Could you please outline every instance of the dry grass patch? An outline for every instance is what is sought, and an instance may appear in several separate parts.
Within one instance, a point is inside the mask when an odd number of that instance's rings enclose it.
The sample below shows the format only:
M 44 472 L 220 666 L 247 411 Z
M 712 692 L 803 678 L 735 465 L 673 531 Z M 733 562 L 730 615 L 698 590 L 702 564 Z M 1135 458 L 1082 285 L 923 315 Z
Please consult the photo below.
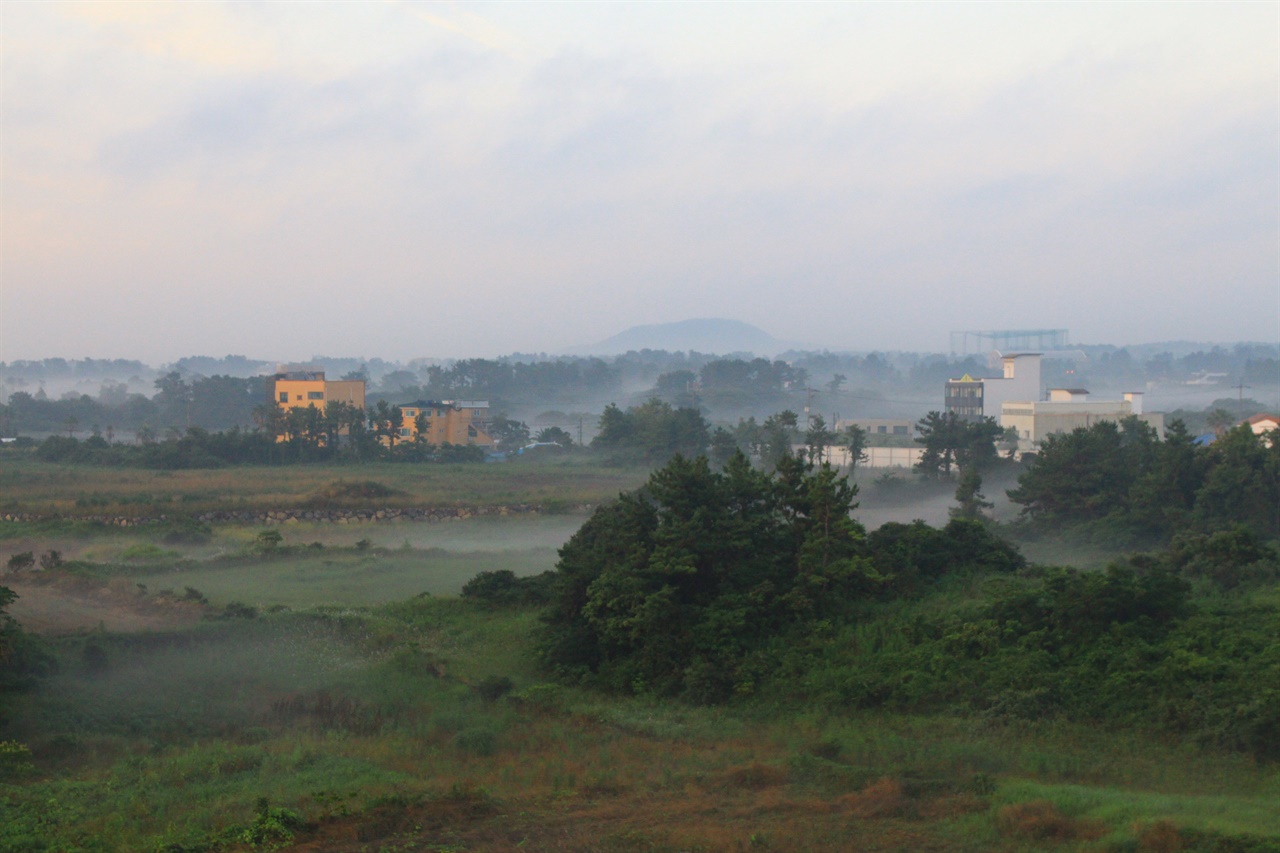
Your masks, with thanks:
M 760 790 L 780 786 L 786 784 L 788 780 L 788 773 L 781 768 L 756 762 L 748 765 L 731 769 L 726 773 L 726 781 L 730 787 L 749 790 Z
M 999 831 L 1004 835 L 1037 841 L 1064 842 L 1080 840 L 1096 840 L 1105 834 L 1107 828 L 1096 822 L 1072 818 L 1063 814 L 1054 803 L 1047 800 L 1035 800 L 1003 806 L 997 813 L 996 821 Z
M 1142 853 L 1177 853 L 1186 849 L 1187 844 L 1181 833 L 1175 825 L 1168 821 L 1159 821 L 1146 825 L 1134 825 L 1133 830 L 1137 840 L 1137 849 Z
M 380 482 L 371 480 L 351 481 L 339 479 L 317 489 L 304 499 L 303 504 L 310 507 L 323 507 L 355 505 L 359 506 L 367 504 L 371 501 L 379 501 L 406 496 L 406 492 L 388 486 Z
M 866 819 L 906 817 L 913 810 L 912 803 L 901 782 L 892 778 L 886 777 L 873 782 L 858 792 L 841 796 L 837 802 L 839 809 L 855 817 Z

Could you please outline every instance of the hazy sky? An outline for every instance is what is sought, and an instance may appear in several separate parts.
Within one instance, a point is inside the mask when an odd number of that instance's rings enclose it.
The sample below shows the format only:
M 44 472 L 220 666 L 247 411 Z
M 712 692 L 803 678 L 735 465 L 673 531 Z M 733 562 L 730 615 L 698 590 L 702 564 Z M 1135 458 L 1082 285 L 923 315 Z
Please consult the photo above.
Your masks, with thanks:
M 19 2 L 2 2 L 0 358 L 127 357 L 156 363 L 198 353 L 299 361 L 318 354 L 400 358 L 550 351 L 602 339 L 630 326 L 708 316 L 743 319 L 782 339 L 835 348 L 946 350 L 949 330 L 1064 327 L 1078 343 L 1280 340 L 1280 3 L 807 3 Z

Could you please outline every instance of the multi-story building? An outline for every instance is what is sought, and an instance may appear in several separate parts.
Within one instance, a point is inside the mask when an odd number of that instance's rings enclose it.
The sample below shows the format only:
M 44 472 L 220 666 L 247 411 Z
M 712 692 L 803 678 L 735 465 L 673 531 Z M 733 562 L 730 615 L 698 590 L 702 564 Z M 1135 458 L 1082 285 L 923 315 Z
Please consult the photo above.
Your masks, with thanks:
M 365 406 L 365 382 L 361 380 L 326 380 L 324 371 L 310 369 L 282 370 L 271 377 L 267 385 L 272 401 L 283 410 L 313 406 L 323 411 L 327 402 L 346 402 L 363 410 Z
M 953 413 L 967 420 L 977 420 L 984 417 L 1000 418 L 1002 405 L 1009 400 L 1041 400 L 1041 353 L 1016 353 L 1002 356 L 1003 377 L 976 379 L 968 375 L 947 381 L 944 393 L 944 412 Z
M 284 415 L 291 410 L 311 407 L 323 413 L 329 402 L 340 402 L 349 404 L 363 413 L 365 405 L 365 382 L 361 380 L 326 380 L 324 371 L 309 368 L 287 369 L 283 367 L 266 382 L 269 399 Z M 278 428 L 276 441 L 281 442 L 291 439 L 287 427 L 282 423 Z M 348 431 L 344 427 L 338 434 L 346 435 Z
M 400 406 L 403 417 L 400 429 L 400 441 L 412 441 L 419 436 L 420 431 L 427 443 L 438 445 L 444 444 L 494 446 L 494 439 L 487 433 L 488 401 L 417 401 Z

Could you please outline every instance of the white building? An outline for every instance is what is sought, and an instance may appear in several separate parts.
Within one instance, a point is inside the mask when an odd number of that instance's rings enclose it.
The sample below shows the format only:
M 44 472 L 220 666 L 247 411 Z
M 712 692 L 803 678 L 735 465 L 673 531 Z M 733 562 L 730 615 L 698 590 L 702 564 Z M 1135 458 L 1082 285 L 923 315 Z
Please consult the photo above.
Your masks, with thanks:
M 1142 392 L 1126 392 L 1120 401 L 1090 401 L 1086 389 L 1050 389 L 1048 401 L 1031 400 L 1003 402 L 999 422 L 1002 427 L 1016 429 L 1019 440 L 1018 452 L 1035 452 L 1046 436 L 1057 433 L 1069 432 L 1077 428 L 1087 428 L 1099 422 L 1117 422 L 1129 416 L 1135 416 L 1155 429 L 1160 439 L 1164 438 L 1163 413 L 1144 413 Z
M 1041 353 L 1016 353 L 1002 356 L 1003 377 L 975 379 L 968 375 L 947 381 L 944 394 L 945 410 L 948 414 L 952 412 L 967 420 L 976 420 L 983 417 L 1001 418 L 1002 407 L 1005 402 L 1013 400 L 1041 400 Z

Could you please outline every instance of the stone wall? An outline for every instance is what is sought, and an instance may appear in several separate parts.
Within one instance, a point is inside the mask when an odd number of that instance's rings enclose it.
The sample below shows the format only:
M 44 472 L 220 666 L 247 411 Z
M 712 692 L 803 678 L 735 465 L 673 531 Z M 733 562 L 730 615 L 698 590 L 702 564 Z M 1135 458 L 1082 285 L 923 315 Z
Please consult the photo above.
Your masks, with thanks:
M 436 522 L 481 517 L 502 517 L 516 515 L 536 515 L 545 512 L 543 507 L 533 504 L 507 504 L 491 506 L 469 507 L 431 507 L 339 509 L 322 509 L 300 508 L 265 510 L 224 510 L 192 514 L 188 516 L 166 515 L 153 516 L 49 515 L 30 513 L 6 513 L 0 516 L 0 522 L 36 522 L 56 519 L 95 522 L 113 526 L 128 527 L 188 519 L 202 523 L 231 523 L 267 525 L 306 521 L 311 522 L 344 524 L 370 522 L 408 521 L 415 522 Z M 569 508 L 571 512 L 589 512 L 593 507 L 588 504 Z

